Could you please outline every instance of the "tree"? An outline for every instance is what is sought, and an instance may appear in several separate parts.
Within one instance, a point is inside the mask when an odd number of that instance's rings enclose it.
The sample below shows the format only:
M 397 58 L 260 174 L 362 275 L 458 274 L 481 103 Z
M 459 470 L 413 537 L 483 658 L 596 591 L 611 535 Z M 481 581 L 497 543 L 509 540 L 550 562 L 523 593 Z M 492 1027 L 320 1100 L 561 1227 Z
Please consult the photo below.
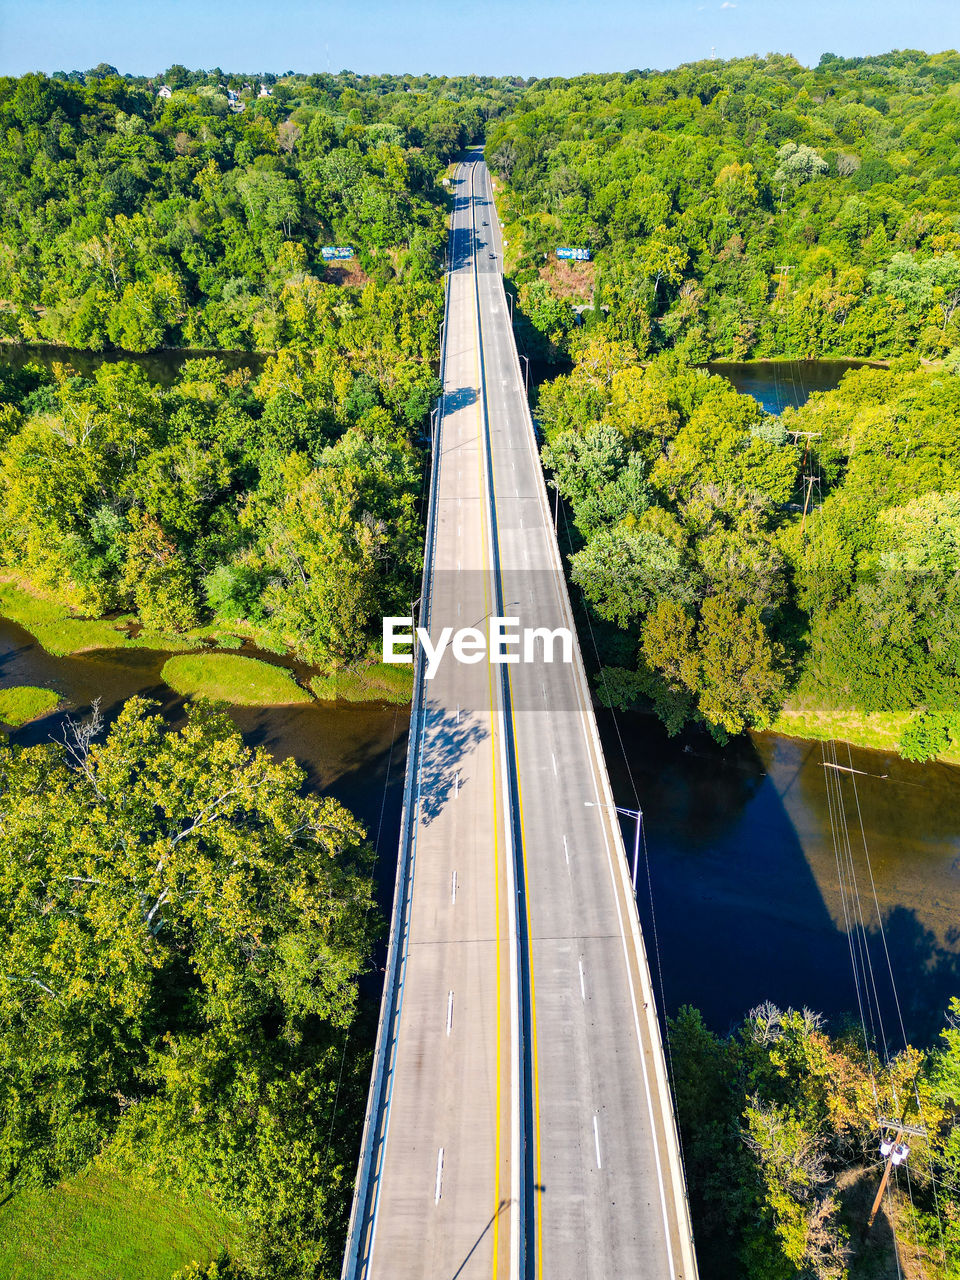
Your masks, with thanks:
M 65 743 L 22 749 L 0 747 L 0 920 L 6 940 L 0 988 L 0 1169 L 15 1185 L 58 1180 L 75 1172 L 100 1151 L 113 1163 L 144 1167 L 190 1191 L 209 1195 L 247 1226 L 246 1253 L 252 1275 L 314 1276 L 337 1258 L 336 1217 L 345 1163 L 352 1167 L 354 1133 L 316 1125 L 339 1089 L 343 1032 L 355 1017 L 357 975 L 371 943 L 370 854 L 361 828 L 335 801 L 303 795 L 304 775 L 291 759 L 275 762 L 262 748 L 248 749 L 225 715 L 202 704 L 190 709 L 185 727 L 172 733 L 141 699 L 128 701 L 103 741 L 100 720 L 70 726 Z M 363 1061 L 343 1073 L 344 1101 L 363 1090 Z
M 678 603 L 691 596 L 688 578 L 675 547 L 659 534 L 647 529 L 603 528 L 591 538 L 584 549 L 571 557 L 571 578 L 582 589 L 600 617 L 624 627 L 636 622 L 656 606 L 657 601 L 666 595 Z

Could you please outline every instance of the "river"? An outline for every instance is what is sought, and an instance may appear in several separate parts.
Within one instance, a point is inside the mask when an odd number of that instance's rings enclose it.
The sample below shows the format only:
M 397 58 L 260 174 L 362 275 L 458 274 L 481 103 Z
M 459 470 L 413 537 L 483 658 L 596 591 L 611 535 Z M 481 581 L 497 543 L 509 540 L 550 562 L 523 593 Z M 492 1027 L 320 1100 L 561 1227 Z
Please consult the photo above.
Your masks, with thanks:
M 699 1006 L 713 1027 L 724 1031 L 761 1000 L 812 1007 L 839 1021 L 857 1006 L 820 746 L 764 733 L 718 748 L 705 733 L 690 733 L 671 741 L 653 716 L 600 714 L 600 726 L 618 804 L 644 808 L 649 870 L 642 868 L 639 901 L 656 982 L 661 982 L 668 1013 L 687 1002 Z M 864 857 L 849 776 L 845 782 L 854 856 L 888 1039 L 896 1047 L 900 1032 L 869 887 L 872 870 L 907 1036 L 918 1043 L 931 1043 L 942 1023 L 947 999 L 960 991 L 960 771 L 940 764 L 912 765 L 891 755 L 852 750 L 870 869 Z M 316 703 L 285 708 L 233 709 L 232 716 L 249 741 L 301 762 L 311 788 L 338 798 L 362 819 L 378 850 L 377 890 L 386 911 L 392 893 L 408 719 L 406 708 Z M 63 710 L 11 733 L 12 742 L 35 743 L 60 734 L 64 714 L 84 714 L 98 697 L 108 717 L 136 692 L 155 699 L 173 724 L 183 721 L 183 701 L 159 679 L 166 654 L 142 650 L 103 651 L 60 659 L 46 654 L 21 627 L 0 619 L 0 685 L 34 684 L 57 689 L 66 700 Z M 794 364 L 723 366 L 724 376 L 774 410 L 834 384 L 849 365 Z
M 737 390 L 758 400 L 769 413 L 779 414 L 786 407 L 798 407 L 815 391 L 829 390 L 837 386 L 844 373 L 866 362 L 850 360 L 764 360 L 741 362 L 714 362 L 703 366 L 710 372 L 726 378 Z M 0 363 L 18 368 L 33 362 L 50 369 L 55 363 L 70 364 L 80 375 L 91 376 L 101 364 L 125 360 L 140 366 L 151 379 L 163 385 L 172 385 L 186 360 L 216 356 L 229 369 L 245 368 L 257 375 L 269 359 L 269 353 L 231 351 L 165 350 L 142 354 L 115 352 L 100 353 L 63 347 L 0 344 Z

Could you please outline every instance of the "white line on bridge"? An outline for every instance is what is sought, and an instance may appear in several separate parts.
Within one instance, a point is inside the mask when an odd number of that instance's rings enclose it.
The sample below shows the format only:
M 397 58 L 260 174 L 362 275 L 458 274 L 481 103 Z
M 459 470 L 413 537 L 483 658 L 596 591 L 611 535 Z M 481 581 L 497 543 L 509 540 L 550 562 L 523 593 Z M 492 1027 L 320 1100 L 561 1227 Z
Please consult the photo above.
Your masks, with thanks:
M 569 865 L 569 854 L 567 836 L 565 833 L 563 836 L 563 843 L 566 863 Z
M 451 882 L 451 905 L 455 905 L 457 892 L 457 873 L 455 869 L 452 873 Z
M 553 769 L 555 776 L 558 776 L 557 763 L 555 753 L 552 752 L 551 754 Z
M 582 956 L 578 959 L 579 977 L 582 1000 L 585 1003 L 585 986 L 583 962 Z
M 446 1034 L 448 1037 L 451 1033 L 453 1022 L 454 991 L 450 990 L 448 994 L 446 1025 Z
M 461 784 L 460 779 L 460 770 L 457 770 L 455 777 L 455 795 L 458 799 Z
M 458 726 L 460 724 L 461 712 L 461 708 L 459 703 L 457 703 L 456 714 L 456 722 Z
M 435 1204 L 438 1204 L 441 1197 L 442 1187 L 442 1179 L 444 1152 L 442 1145 L 438 1150 L 435 1190 Z
M 597 1165 L 598 1170 L 602 1168 L 597 1115 L 595 1114 L 593 1118 L 593 1123 Z M 440 1174 L 438 1165 L 438 1189 L 439 1187 L 439 1178 Z M 439 1198 L 439 1188 L 436 1196 Z M 441 1159 L 442 1157 L 442 1148 L 441 1150 Z

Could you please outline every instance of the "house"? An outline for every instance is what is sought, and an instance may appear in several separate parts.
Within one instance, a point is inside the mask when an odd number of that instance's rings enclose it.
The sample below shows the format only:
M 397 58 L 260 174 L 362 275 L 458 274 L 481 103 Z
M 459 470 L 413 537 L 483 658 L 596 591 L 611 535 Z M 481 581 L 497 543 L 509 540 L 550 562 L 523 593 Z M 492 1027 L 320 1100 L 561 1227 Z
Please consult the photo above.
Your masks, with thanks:
M 170 99 L 172 96 L 172 90 L 169 85 L 163 84 L 158 91 L 158 97 L 164 99 Z
M 273 96 L 273 91 L 269 89 L 263 83 L 260 86 L 258 97 L 261 98 L 268 98 Z

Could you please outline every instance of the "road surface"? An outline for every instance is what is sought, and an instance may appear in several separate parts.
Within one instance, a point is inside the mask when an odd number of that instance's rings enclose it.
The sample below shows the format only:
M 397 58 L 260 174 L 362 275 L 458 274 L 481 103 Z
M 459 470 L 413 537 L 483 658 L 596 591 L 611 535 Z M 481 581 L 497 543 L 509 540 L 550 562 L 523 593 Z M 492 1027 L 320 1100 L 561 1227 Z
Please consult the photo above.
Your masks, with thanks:
M 696 1272 L 671 1103 L 644 948 L 579 650 L 574 643 L 572 661 L 468 665 L 446 658 L 415 700 L 397 900 L 378 1055 L 344 1276 L 397 1280 L 462 1280 L 479 1276 L 518 1280 L 693 1280 Z M 515 617 L 521 627 L 574 629 L 502 283 L 502 250 L 488 172 L 477 154 L 457 169 L 442 374 L 444 389 L 437 443 L 421 622 L 435 639 L 442 627 L 484 626 L 491 613 Z

